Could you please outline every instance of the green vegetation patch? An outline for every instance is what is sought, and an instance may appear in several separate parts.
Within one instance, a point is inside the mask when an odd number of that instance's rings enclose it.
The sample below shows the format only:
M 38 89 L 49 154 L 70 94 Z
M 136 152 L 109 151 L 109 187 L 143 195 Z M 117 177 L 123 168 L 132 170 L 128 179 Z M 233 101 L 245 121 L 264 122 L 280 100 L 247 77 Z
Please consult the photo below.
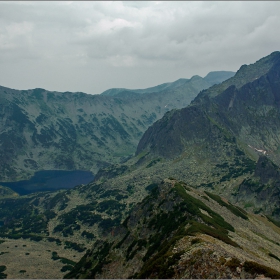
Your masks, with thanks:
M 4 265 L 0 265 L 0 279 L 6 279 L 7 278 L 7 274 L 3 273 L 6 269 L 6 266 Z
M 77 263 L 73 261 L 63 257 L 60 257 L 57 252 L 53 251 L 55 252 L 52 252 L 52 258 L 50 259 L 56 260 L 60 260 L 60 262 L 62 262 L 64 264 L 71 265 L 73 266 Z
M 9 238 L 12 239 L 20 239 L 20 238 L 33 240 L 34 241 L 41 241 L 44 237 L 42 236 L 31 234 L 12 233 L 4 234 L 6 233 L 0 233 L 0 236 L 3 237 Z
M 110 196 L 115 198 L 118 201 L 122 199 L 128 198 L 128 196 L 126 195 L 121 194 L 120 190 L 114 189 L 112 190 L 108 190 L 104 192 L 104 193 L 100 195 L 100 198 L 106 198 L 110 197 Z
M 30 198 L 19 198 L 15 199 L 6 199 L 0 201 L 0 219 L 6 219 L 6 224 L 0 227 L 0 232 L 8 234 L 32 234 L 41 234 L 42 232 L 47 233 L 47 223 L 52 215 L 50 211 L 46 211 L 46 213 L 39 213 L 39 211 L 32 203 Z M 17 231 L 14 229 L 17 228 Z
M 186 233 L 192 235 L 196 233 L 202 233 L 207 234 L 215 238 L 222 240 L 222 241 L 235 247 L 241 247 L 237 243 L 231 240 L 228 236 L 228 231 L 234 231 L 234 228 L 222 218 L 222 217 L 207 206 L 201 201 L 197 199 L 186 193 L 184 188 L 181 184 L 175 183 L 175 189 L 178 193 L 184 200 L 188 212 L 201 218 L 205 224 L 203 224 L 193 220 L 189 221 L 190 225 Z M 201 213 L 200 209 L 207 211 L 211 217 L 205 215 Z
M 57 194 L 47 202 L 48 206 L 47 208 L 52 209 L 56 207 L 58 205 L 60 205 L 59 208 L 60 211 L 65 209 L 67 207 L 69 200 L 69 199 L 65 193 L 63 192 L 61 192 Z
M 161 262 L 168 266 L 168 261 L 161 259 L 161 257 L 168 252 L 168 248 L 178 240 L 187 234 L 189 235 L 193 235 L 197 233 L 204 233 L 221 240 L 226 243 L 236 247 L 240 246 L 228 237 L 228 231 L 234 231 L 234 228 L 229 224 L 218 214 L 208 207 L 201 201 L 186 193 L 184 187 L 177 182 L 174 187 L 176 187 L 170 191 L 170 195 L 173 192 L 177 193 L 184 201 L 174 206 L 173 211 L 164 212 L 162 211 L 155 215 L 148 223 L 148 228 L 154 228 L 157 232 L 149 238 L 148 242 L 149 246 L 145 256 L 142 258 L 145 263 L 143 270 L 137 277 L 142 278 L 148 277 L 153 270 L 155 265 L 167 273 L 169 277 L 171 272 L 167 272 L 165 268 L 157 265 Z M 176 233 L 173 237 L 170 242 L 162 242 L 168 236 L 177 229 Z M 150 198 L 158 196 L 158 188 L 153 188 Z M 205 224 L 192 220 L 196 217 L 201 218 Z M 211 217 L 205 215 L 201 213 L 200 209 L 207 211 Z M 159 252 L 150 261 L 150 257 L 156 252 Z M 185 227 L 188 223 L 191 226 L 185 231 Z M 152 262 L 154 264 L 147 264 Z
M 86 237 L 88 239 L 92 240 L 96 237 L 95 236 L 94 234 L 84 230 L 81 235 L 84 237 Z
M 252 192 L 259 193 L 264 190 L 267 186 L 260 183 L 260 181 L 255 179 L 254 180 L 249 178 L 250 179 L 244 179 L 241 185 L 244 187 L 246 187 L 246 189 L 250 189 Z
M 60 224 L 56 226 L 53 231 L 56 232 L 60 232 L 62 233 L 64 237 L 68 237 L 70 235 L 74 235 L 74 234 L 75 229 L 76 231 L 80 230 L 81 226 L 77 224 L 71 225 Z
M 156 274 L 158 279 L 170 279 L 174 277 L 175 271 L 174 273 L 174 269 L 172 266 L 176 264 L 180 259 L 182 253 L 169 254 L 167 253 L 162 256 L 156 256 L 159 258 L 156 258 L 152 261 L 150 265 L 146 266 L 147 267 L 144 266 L 140 273 L 135 277 L 139 279 L 144 279 L 148 278 L 151 274 Z
M 277 271 L 273 269 L 257 263 L 250 261 L 245 261 L 244 266 L 243 266 L 246 272 L 248 272 L 254 275 L 257 274 L 262 274 L 267 277 L 269 277 L 272 279 L 280 279 L 280 273 Z
M 240 247 L 239 245 L 228 237 L 227 232 L 226 230 L 222 228 L 218 229 L 213 228 L 208 226 L 204 224 L 199 223 L 195 221 L 191 221 L 190 224 L 191 226 L 187 229 L 186 233 L 190 235 L 194 235 L 197 233 L 201 233 L 209 235 L 226 243 L 235 247 Z
M 271 253 L 269 253 L 269 257 L 270 256 L 279 261 L 280 261 L 280 258 L 275 255 Z
M 228 203 L 222 200 L 220 196 L 213 194 L 209 192 L 205 191 L 206 194 L 212 199 L 217 202 L 222 206 L 226 207 L 229 210 L 235 215 L 242 218 L 243 219 L 248 220 L 248 216 L 247 216 L 245 211 L 238 207 L 233 206 L 232 204 L 228 202 Z
M 77 206 L 73 209 L 67 213 L 64 214 L 60 216 L 60 221 L 63 222 L 54 229 L 56 231 L 61 231 L 67 234 L 68 236 L 68 234 L 72 235 L 73 233 L 72 234 L 73 229 L 78 231 L 80 226 L 77 224 L 77 220 L 89 226 L 93 226 L 94 224 L 99 222 L 102 221 L 102 217 L 98 214 L 94 214 L 92 211 L 96 209 L 96 204 L 98 203 L 91 203 L 93 204 L 81 205 Z M 68 228 L 68 230 L 65 229 Z
M 125 205 L 118 202 L 119 201 L 114 200 L 110 199 L 112 200 L 105 200 L 99 203 L 96 208 L 99 212 L 105 212 L 109 214 L 114 214 L 117 210 L 117 212 L 121 211 L 125 209 Z
M 78 263 L 74 266 L 73 270 L 64 276 L 64 278 L 70 279 L 71 278 L 76 278 L 76 274 L 83 268 L 84 269 L 88 269 L 92 268 L 87 278 L 94 279 L 96 274 L 102 271 L 102 265 L 111 248 L 112 244 L 105 241 L 101 245 L 97 250 L 96 254 L 99 258 L 94 260 L 88 258 L 89 253 L 90 255 L 90 251 L 87 251 L 87 252 Z
M 77 243 L 69 241 L 65 241 L 65 249 L 73 249 L 79 252 L 81 252 L 85 251 L 86 248 L 85 248 L 81 245 Z
M 194 215 L 201 217 L 204 222 L 212 226 L 217 229 L 221 229 L 225 230 L 234 231 L 234 228 L 222 218 L 219 214 L 215 212 L 207 206 L 201 201 L 186 193 L 185 189 L 184 188 L 181 184 L 176 183 L 174 187 L 177 192 L 184 200 L 184 202 L 187 208 L 187 211 Z M 211 217 L 205 215 L 201 213 L 200 209 L 207 211 L 208 213 Z
M 226 266 L 227 266 L 232 270 L 236 270 L 236 267 L 239 267 L 241 262 L 240 261 L 240 260 L 234 257 L 233 258 L 226 262 Z
M 280 222 L 275 220 L 271 217 L 270 216 L 266 216 L 268 220 L 278 227 L 280 227 Z
M 116 244 L 115 248 L 120 248 L 128 236 L 129 236 L 130 232 L 129 230 L 122 239 Z
M 154 189 L 154 188 L 158 186 L 158 184 L 154 183 L 153 183 L 149 185 L 145 188 L 145 190 L 150 191 Z
M 104 231 L 108 231 L 110 230 L 115 226 L 119 225 L 121 221 L 120 218 L 115 219 L 111 219 L 109 218 L 107 219 L 103 219 L 99 224 L 99 225 L 103 230 Z
M 61 268 L 61 272 L 71 271 L 73 268 L 73 266 L 71 265 L 66 265 Z
M 131 258 L 133 257 L 129 256 L 133 248 L 137 243 L 137 240 L 133 240 L 133 241 L 129 246 L 127 250 L 126 259 L 127 262 L 129 259 L 133 259 Z
M 157 163 L 161 161 L 161 159 L 155 159 L 151 161 L 146 167 L 146 168 L 150 168 L 151 167 Z
M 235 150 L 236 155 L 234 164 L 229 165 L 228 163 L 218 164 L 216 166 L 217 168 L 222 169 L 226 172 L 227 172 L 227 174 L 221 177 L 220 182 L 228 181 L 232 178 L 236 178 L 246 173 L 250 173 L 254 172 L 256 165 L 256 163 L 252 160 L 246 157 L 245 156 L 244 152 L 238 149 Z
M 143 259 L 145 263 L 140 271 L 137 275 L 133 275 L 133 277 L 141 279 L 149 278 L 152 273 L 157 273 L 158 279 L 172 278 L 174 275 L 174 270 L 171 266 L 177 263 L 182 253 L 177 253 L 173 254 L 171 251 L 173 247 L 177 240 L 181 239 L 186 233 L 183 224 L 175 233 L 173 237 L 169 240 L 166 240 L 161 244 L 157 242 L 153 244 L 156 246 L 150 246 L 146 254 Z M 149 260 L 150 256 L 156 251 L 158 252 Z
M 56 242 L 57 245 L 61 245 L 62 244 L 60 239 L 51 237 L 47 237 L 47 240 L 50 242 Z
M 202 242 L 202 240 L 198 238 L 195 238 L 191 240 L 191 244 L 193 245 L 198 244 Z

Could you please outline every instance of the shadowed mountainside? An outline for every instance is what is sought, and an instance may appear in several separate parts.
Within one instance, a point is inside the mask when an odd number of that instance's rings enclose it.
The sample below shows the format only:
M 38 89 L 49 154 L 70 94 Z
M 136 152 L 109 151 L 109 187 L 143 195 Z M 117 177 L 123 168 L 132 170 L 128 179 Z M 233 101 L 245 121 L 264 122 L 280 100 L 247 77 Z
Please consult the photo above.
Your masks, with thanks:
M 150 194 L 140 204 L 136 205 L 122 225 L 113 229 L 111 236 L 104 242 L 96 242 L 92 251 L 88 251 L 81 260 L 65 278 L 92 278 L 103 279 L 122 278 L 151 279 L 155 278 L 162 279 L 167 278 L 171 279 L 216 278 L 255 278 L 262 275 L 271 278 L 280 278 L 279 260 L 271 258 L 279 254 L 279 239 L 280 229 L 276 227 L 265 219 L 256 215 L 249 215 L 243 210 L 234 206 L 228 202 L 224 202 L 219 196 L 198 192 L 181 182 L 167 178 L 158 185 L 154 185 Z
M 148 129 L 140 140 L 136 154 L 141 157 L 141 165 L 157 159 L 154 168 L 158 174 L 163 169 L 165 174 L 182 179 L 197 187 L 208 187 L 229 197 L 238 196 L 239 184 L 252 180 L 256 181 L 258 167 L 255 163 L 260 155 L 268 157 L 267 161 L 271 167 L 270 172 L 266 169 L 267 175 L 270 179 L 264 182 L 263 175 L 254 188 L 259 191 L 261 186 L 267 190 L 259 195 L 267 206 L 266 207 L 258 200 L 252 200 L 245 196 L 242 200 L 247 202 L 247 206 L 259 212 L 261 208 L 266 214 L 273 215 L 277 220 L 279 209 L 278 180 L 273 174 L 279 174 L 280 153 L 280 102 L 280 52 L 275 52 L 252 65 L 242 66 L 233 78 L 200 93 L 190 106 L 182 109 L 169 112 Z M 274 203 L 269 199 L 272 189 L 274 194 Z M 271 173 L 272 165 L 275 171 Z

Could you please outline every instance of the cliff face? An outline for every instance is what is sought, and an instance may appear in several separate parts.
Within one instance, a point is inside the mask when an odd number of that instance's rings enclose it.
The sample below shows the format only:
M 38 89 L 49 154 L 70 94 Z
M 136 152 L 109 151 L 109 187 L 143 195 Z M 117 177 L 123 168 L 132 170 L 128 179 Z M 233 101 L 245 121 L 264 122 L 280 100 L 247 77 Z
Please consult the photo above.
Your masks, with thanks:
M 264 213 L 270 216 L 279 221 L 280 207 L 280 172 L 279 167 L 272 163 L 268 158 L 264 156 L 260 156 L 259 160 L 258 160 L 254 174 L 252 177 L 244 179 L 239 186 L 237 190 L 233 201 L 241 205 L 245 205 L 247 209 L 253 210 L 257 213 Z
M 209 188 L 235 201 L 239 201 L 241 206 L 247 206 L 251 210 L 256 212 L 263 211 L 268 215 L 272 215 L 275 219 L 279 219 L 278 213 L 279 211 L 278 184 L 275 180 L 273 171 L 266 169 L 265 174 L 259 174 L 260 170 L 259 166 L 256 162 L 260 156 L 265 156 L 278 167 L 280 163 L 280 102 L 280 53 L 276 52 L 252 65 L 241 67 L 234 77 L 222 83 L 201 92 L 191 105 L 183 109 L 170 111 L 161 119 L 156 122 L 145 132 L 138 145 L 137 156 L 144 155 L 142 163 L 148 162 L 154 159 L 161 159 L 158 167 L 154 166 L 154 172 L 160 172 L 164 165 L 165 173 L 184 180 L 190 184 L 198 187 Z M 255 188 L 256 193 L 251 190 L 251 194 L 243 186 L 252 180 L 257 181 Z M 257 196 L 258 200 L 252 199 L 253 195 Z M 265 177 L 268 182 L 264 183 Z
M 235 138 L 245 144 L 250 145 L 269 152 L 274 161 L 279 162 L 279 155 L 278 150 L 279 146 L 279 129 L 280 125 L 279 110 L 280 90 L 279 92 L 280 78 L 280 53 L 273 53 L 270 58 L 270 69 L 261 61 L 252 66 L 246 67 L 241 71 L 246 78 L 252 70 L 265 74 L 242 83 L 237 78 L 241 75 L 239 71 L 233 78 L 202 92 L 194 101 L 191 106 L 182 109 L 169 112 L 146 131 L 139 143 L 137 150 L 137 154 L 146 151 L 157 156 L 161 156 L 167 158 L 174 158 L 181 154 L 188 146 L 202 142 L 209 144 L 216 132 L 210 129 L 214 125 L 230 137 Z M 224 89 L 231 79 L 231 84 L 228 88 Z M 215 89 L 216 94 L 213 93 Z

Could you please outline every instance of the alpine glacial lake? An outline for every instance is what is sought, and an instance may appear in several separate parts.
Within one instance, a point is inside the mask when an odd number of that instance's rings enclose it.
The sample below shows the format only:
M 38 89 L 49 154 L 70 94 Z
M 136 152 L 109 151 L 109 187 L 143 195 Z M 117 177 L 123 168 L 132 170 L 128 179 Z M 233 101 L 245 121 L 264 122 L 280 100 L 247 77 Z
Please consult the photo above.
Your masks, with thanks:
M 78 185 L 83 184 L 87 184 L 93 180 L 94 176 L 91 172 L 87 171 L 82 171 L 78 170 L 72 171 L 50 170 L 40 171 L 36 172 L 32 178 L 28 180 L 25 180 L 13 182 L 0 182 L 0 185 L 5 186 L 10 188 L 14 191 L 21 195 L 24 195 L 36 192 L 43 191 L 53 191 L 63 189 L 70 189 Z

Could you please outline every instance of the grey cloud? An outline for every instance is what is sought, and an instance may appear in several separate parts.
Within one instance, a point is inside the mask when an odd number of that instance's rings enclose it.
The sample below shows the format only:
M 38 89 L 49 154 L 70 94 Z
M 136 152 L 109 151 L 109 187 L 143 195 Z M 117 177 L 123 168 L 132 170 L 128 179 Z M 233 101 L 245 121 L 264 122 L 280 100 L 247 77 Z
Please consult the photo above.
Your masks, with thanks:
M 188 57 L 187 53 L 192 51 L 201 49 L 201 51 L 214 50 L 225 44 L 235 44 L 238 46 L 238 41 L 252 32 L 258 27 L 263 25 L 261 18 L 256 12 L 252 19 L 246 16 L 247 24 L 243 26 L 238 24 L 241 17 L 241 21 L 245 19 L 239 15 L 239 10 L 234 10 L 234 3 L 231 9 L 227 7 L 224 2 L 219 13 L 219 5 L 203 10 L 202 6 L 199 14 L 190 14 L 186 5 L 185 7 L 186 11 L 181 11 L 180 15 L 176 14 L 177 10 L 173 11 L 174 15 L 172 17 L 172 10 L 169 14 L 169 20 L 165 18 L 165 13 L 158 15 L 155 20 L 151 11 L 151 16 L 146 18 L 144 24 L 135 25 L 135 27 L 125 27 L 114 30 L 114 32 L 103 34 L 96 34 L 89 38 L 88 42 L 89 44 L 87 49 L 91 56 L 109 57 L 114 54 L 122 55 L 126 54 L 135 56 L 140 59 L 183 59 Z M 236 8 L 245 10 L 242 15 L 245 16 L 253 7 L 242 6 L 238 3 Z M 261 37 L 257 38 L 261 41 Z
M 277 32 L 280 27 L 280 18 L 278 14 L 280 2 L 206 2 L 122 2 L 116 1 L 108 2 L 0 2 L 0 3 L 0 84 L 8 86 L 12 84 L 19 89 L 27 86 L 32 89 L 36 75 L 43 84 L 41 87 L 52 88 L 57 85 L 57 90 L 72 89 L 93 93 L 97 93 L 112 87 L 120 85 L 124 87 L 144 87 L 182 77 L 187 78 L 195 74 L 204 75 L 213 70 L 229 70 L 236 71 L 242 64 L 251 63 L 279 48 L 280 39 Z M 12 63 L 17 63 L 17 67 L 22 68 L 21 72 L 25 71 L 25 79 L 14 79 Z M 36 69 L 45 69 L 39 77 Z M 48 71 L 53 71 L 49 78 L 42 75 L 48 75 Z

